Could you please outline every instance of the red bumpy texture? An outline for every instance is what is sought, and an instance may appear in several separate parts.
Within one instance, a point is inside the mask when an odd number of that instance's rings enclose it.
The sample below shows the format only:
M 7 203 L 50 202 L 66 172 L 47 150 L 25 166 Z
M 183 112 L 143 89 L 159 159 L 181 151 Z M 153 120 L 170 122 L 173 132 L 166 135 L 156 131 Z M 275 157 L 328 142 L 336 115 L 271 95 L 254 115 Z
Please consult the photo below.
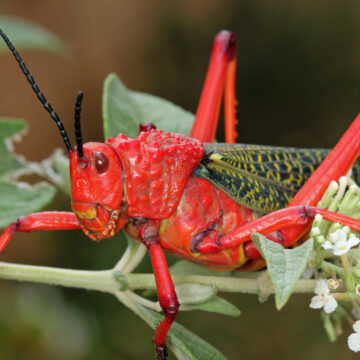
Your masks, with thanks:
M 120 133 L 116 138 L 110 138 L 107 143 L 113 147 L 121 159 L 124 175 L 126 201 L 128 205 L 127 216 L 132 217 L 139 217 L 155 219 L 166 219 L 175 211 L 180 201 L 187 179 L 201 160 L 203 153 L 203 146 L 200 141 L 176 133 L 165 133 L 160 130 L 152 130 L 148 132 L 141 132 L 135 140 Z

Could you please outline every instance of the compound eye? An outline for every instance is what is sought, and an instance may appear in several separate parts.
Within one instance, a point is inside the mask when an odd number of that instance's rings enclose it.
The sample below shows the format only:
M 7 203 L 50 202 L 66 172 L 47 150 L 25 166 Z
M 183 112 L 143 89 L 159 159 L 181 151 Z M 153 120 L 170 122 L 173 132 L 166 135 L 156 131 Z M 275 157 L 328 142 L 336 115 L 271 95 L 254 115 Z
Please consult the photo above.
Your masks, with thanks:
M 109 167 L 109 160 L 107 156 L 104 153 L 98 152 L 95 153 L 94 164 L 96 169 L 98 173 L 102 173 L 106 171 Z

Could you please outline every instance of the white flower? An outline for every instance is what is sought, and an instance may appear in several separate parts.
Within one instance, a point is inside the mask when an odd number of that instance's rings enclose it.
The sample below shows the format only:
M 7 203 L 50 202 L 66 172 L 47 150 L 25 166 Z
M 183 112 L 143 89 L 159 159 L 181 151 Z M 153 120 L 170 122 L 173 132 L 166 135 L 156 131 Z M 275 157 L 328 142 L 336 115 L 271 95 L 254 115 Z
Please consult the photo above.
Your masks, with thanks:
M 355 290 L 356 295 L 360 296 L 360 284 L 357 284 Z
M 357 352 L 360 351 L 360 319 L 353 324 L 353 328 L 355 332 L 348 337 L 348 345 L 351 351 Z
M 322 244 L 323 248 L 328 250 L 329 249 L 333 250 L 333 254 L 339 256 L 344 254 L 348 252 L 350 248 L 359 244 L 360 243 L 360 239 L 352 235 L 351 234 L 348 240 L 347 237 L 347 233 L 348 232 L 343 229 L 337 229 L 336 231 L 330 234 L 329 233 L 328 239 L 330 240 L 327 240 Z
M 322 279 L 317 282 L 314 292 L 318 294 L 311 299 L 310 307 L 314 309 L 318 309 L 323 308 L 326 313 L 330 313 L 334 311 L 335 310 L 337 306 L 337 302 L 333 296 L 331 295 L 326 281 Z
M 332 290 L 335 290 L 337 287 L 338 289 L 339 283 L 336 279 L 328 279 L 327 282 L 328 287 Z
M 318 227 L 314 227 L 311 229 L 310 236 L 313 237 L 317 236 L 321 234 L 320 228 Z

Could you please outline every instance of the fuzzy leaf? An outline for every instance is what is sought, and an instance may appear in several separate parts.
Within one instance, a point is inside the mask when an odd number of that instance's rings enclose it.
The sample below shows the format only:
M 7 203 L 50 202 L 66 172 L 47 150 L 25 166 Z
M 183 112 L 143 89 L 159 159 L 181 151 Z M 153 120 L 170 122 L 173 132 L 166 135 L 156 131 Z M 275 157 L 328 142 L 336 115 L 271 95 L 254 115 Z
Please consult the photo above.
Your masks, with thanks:
M 142 113 L 142 122 L 151 122 L 157 126 L 157 128 L 162 130 L 165 132 L 172 132 L 189 135 L 194 121 L 194 115 L 169 101 L 153 95 L 131 91 L 131 94 L 138 105 L 140 110 Z
M 0 228 L 4 228 L 19 217 L 36 211 L 48 204 L 49 204 L 55 194 L 55 188 L 48 184 L 38 184 L 33 186 L 23 183 L 10 183 L 0 180 Z
M 177 323 L 174 323 L 169 332 L 169 337 L 175 353 L 178 359 L 195 360 L 226 360 L 226 358 L 216 349 L 211 345 L 196 335 Z M 137 306 L 144 315 L 151 320 L 154 329 L 163 318 L 163 316 L 145 308 L 137 303 Z
M 214 286 L 191 283 L 183 283 L 176 286 L 176 291 L 178 298 L 180 304 L 196 304 L 203 303 L 209 300 L 216 295 L 216 291 Z
M 104 134 L 106 139 L 113 137 L 121 133 L 133 138 L 137 137 L 140 123 L 152 122 L 159 129 L 170 132 L 176 132 L 185 134 L 189 134 L 193 123 L 194 115 L 184 110 L 168 101 L 152 95 L 131 91 L 127 89 L 116 74 L 109 74 L 104 83 L 103 101 Z
M 104 134 L 106 140 L 110 137 L 114 137 L 121 133 L 133 138 L 136 138 L 139 130 L 139 125 L 142 120 L 142 115 L 130 93 L 116 74 L 113 73 L 108 75 L 104 82 L 103 99 Z
M 26 126 L 25 122 L 21 120 L 12 120 L 5 118 L 0 118 L 0 177 L 3 177 L 6 173 L 9 174 L 25 166 L 25 160 L 17 156 L 12 153 L 12 145 L 11 138 L 19 138 L 22 133 L 24 133 Z
M 45 177 L 50 181 L 55 184 L 67 195 L 71 196 L 70 172 L 69 169 L 69 157 L 64 154 L 62 149 L 56 149 L 52 155 L 48 158 L 44 160 L 39 164 L 41 167 Z
M 181 310 L 185 311 L 198 310 L 206 311 L 211 312 L 218 313 L 234 317 L 238 317 L 241 313 L 241 312 L 237 307 L 226 300 L 220 297 L 215 296 L 206 302 L 197 304 L 183 305 L 181 306 Z
M 56 156 L 54 156 L 53 161 L 53 166 L 54 170 L 58 175 L 61 180 L 59 181 L 61 181 L 59 185 L 64 192 L 70 196 L 71 196 L 71 186 L 70 179 L 69 162 L 69 158 L 62 153 L 60 153 Z
M 26 160 L 12 153 L 12 145 L 10 139 L 20 135 L 26 127 L 24 122 L 19 120 L 0 119 L 0 154 L 1 152 L 0 162 L 0 228 L 4 228 L 19 217 L 38 210 L 49 203 L 52 199 L 55 193 L 55 188 L 48 184 L 40 184 L 33 186 L 23 183 L 9 182 L 2 179 L 5 175 L 7 176 L 27 166 Z
M 304 271 L 310 255 L 313 245 L 313 240 L 311 239 L 300 246 L 293 249 L 284 249 L 281 245 L 269 240 L 261 234 L 255 233 L 251 237 L 257 249 L 259 250 L 266 261 L 268 270 L 275 289 L 275 301 L 277 309 L 280 310 L 285 305 L 301 275 Z
M 184 260 L 180 260 L 175 263 L 175 264 L 171 266 L 170 270 L 173 275 L 177 274 L 180 275 L 193 275 L 214 276 L 219 276 L 226 277 L 232 275 L 228 272 L 221 272 L 213 270 L 208 269 L 202 266 Z
M 0 18 L 0 27 L 6 34 L 17 49 L 34 49 L 51 51 L 61 55 L 67 54 L 70 51 L 63 41 L 51 32 L 33 23 L 19 18 L 1 15 Z M 9 53 L 9 50 L 4 41 L 0 41 L 0 52 L 5 52 Z

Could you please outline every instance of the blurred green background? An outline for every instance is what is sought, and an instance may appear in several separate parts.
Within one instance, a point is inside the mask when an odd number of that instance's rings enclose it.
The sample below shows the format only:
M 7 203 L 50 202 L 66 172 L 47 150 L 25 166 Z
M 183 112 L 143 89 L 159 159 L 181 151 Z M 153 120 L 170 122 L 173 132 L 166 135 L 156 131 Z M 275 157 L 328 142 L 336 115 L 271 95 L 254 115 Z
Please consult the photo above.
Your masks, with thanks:
M 223 28 L 235 31 L 238 41 L 237 96 L 238 100 L 239 142 L 289 146 L 332 147 L 360 110 L 360 3 L 355 1 L 316 1 L 262 0 L 258 1 L 184 0 L 163 1 L 147 0 L 117 1 L 113 0 L 45 1 L 1 0 L 0 14 L 22 17 L 49 29 L 70 45 L 71 53 L 63 57 L 36 51 L 23 51 L 22 55 L 39 84 L 71 133 L 74 99 L 79 88 L 85 92 L 83 115 L 83 133 L 86 141 L 103 141 L 101 113 L 102 82 L 109 72 L 117 72 L 129 88 L 158 95 L 194 112 L 200 93 L 214 34 Z M 152 330 L 109 295 L 104 294 L 1 281 L 0 312 L 0 360 L 45 359 L 80 360 L 153 359 Z M 281 312 L 275 311 L 273 299 L 261 305 L 255 296 L 235 294 L 225 296 L 244 312 L 238 319 L 198 312 L 179 313 L 178 321 L 214 345 L 230 359 L 339 359 L 356 359 L 357 355 L 347 350 L 346 333 L 336 344 L 330 344 L 323 330 L 319 312 L 309 309 L 310 296 L 294 296 Z M 1 260 L 15 262 L 83 269 L 101 269 L 113 267 L 125 247 L 116 237 L 95 245 L 80 232 L 40 232 L 33 234 L 17 234 Z M 54 125 L 36 98 L 10 55 L 0 55 L 0 115 L 25 118 L 30 126 L 28 134 L 15 149 L 31 160 L 40 160 L 48 156 L 55 147 L 63 147 L 62 141 Z M 59 194 L 51 209 L 69 209 L 69 199 Z M 144 263 L 138 271 L 149 271 L 149 263 Z M 222 140 L 221 128 L 217 139 Z

